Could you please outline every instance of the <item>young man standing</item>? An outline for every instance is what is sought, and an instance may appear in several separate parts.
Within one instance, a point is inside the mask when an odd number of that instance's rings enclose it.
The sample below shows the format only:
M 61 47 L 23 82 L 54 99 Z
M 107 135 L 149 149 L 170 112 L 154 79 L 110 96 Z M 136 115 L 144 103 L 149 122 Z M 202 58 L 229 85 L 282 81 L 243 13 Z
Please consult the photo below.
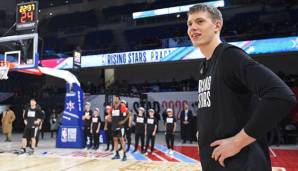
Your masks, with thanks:
M 222 13 L 214 7 L 206 5 L 199 4 L 190 8 L 188 15 L 188 34 L 194 46 L 200 49 L 205 58 L 199 70 L 198 103 L 198 124 L 200 156 L 202 165 L 204 171 L 219 171 L 223 170 L 236 171 L 240 170 L 245 171 L 251 170 L 258 171 L 268 171 L 272 169 L 267 146 L 264 140 L 265 134 L 276 125 L 277 122 L 288 113 L 289 109 L 296 104 L 296 99 L 294 94 L 283 81 L 280 80 L 275 74 L 265 67 L 252 59 L 241 49 L 231 45 L 221 42 L 220 38 L 220 34 L 223 24 Z M 259 98 L 252 98 L 255 96 Z
M 120 97 L 116 95 L 115 97 L 114 95 L 114 102 L 112 108 L 112 124 L 113 136 L 114 144 L 115 156 L 111 160 L 120 159 L 120 156 L 118 150 L 118 143 L 119 139 L 122 146 L 123 156 L 122 161 L 126 161 L 127 159 L 126 155 L 125 138 L 125 130 L 124 125 L 128 118 L 126 116 L 127 109 L 125 105 L 121 103 L 120 102 Z
M 32 153 L 34 152 L 36 145 L 36 139 L 38 128 L 41 122 L 42 115 L 40 110 L 37 108 L 36 104 L 37 104 L 35 99 L 31 99 L 30 102 L 30 107 L 24 111 L 24 121 L 25 127 L 23 135 L 21 149 L 21 153 L 26 153 L 27 141 L 27 139 L 31 140 L 31 147 Z

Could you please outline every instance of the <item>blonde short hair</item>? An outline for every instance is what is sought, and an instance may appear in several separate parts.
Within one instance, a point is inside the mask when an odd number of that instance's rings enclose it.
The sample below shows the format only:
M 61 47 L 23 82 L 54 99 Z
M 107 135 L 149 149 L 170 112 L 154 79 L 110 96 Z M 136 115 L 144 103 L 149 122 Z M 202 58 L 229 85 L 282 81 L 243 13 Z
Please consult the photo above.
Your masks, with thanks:
M 211 21 L 215 21 L 218 20 L 223 21 L 222 13 L 215 7 L 210 5 L 202 4 L 197 4 L 191 7 L 190 8 L 188 12 L 188 15 L 199 12 L 208 12 L 210 17 L 213 20 Z

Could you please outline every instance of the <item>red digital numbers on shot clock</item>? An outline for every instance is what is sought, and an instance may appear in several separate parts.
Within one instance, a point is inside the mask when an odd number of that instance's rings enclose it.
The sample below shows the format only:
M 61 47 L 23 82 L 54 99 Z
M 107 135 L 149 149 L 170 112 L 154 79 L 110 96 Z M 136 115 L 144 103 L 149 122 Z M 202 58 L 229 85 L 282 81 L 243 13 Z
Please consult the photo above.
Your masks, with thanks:
M 17 7 L 17 15 L 16 13 L 17 30 L 19 30 L 32 29 L 36 27 L 37 21 L 37 16 L 38 12 L 37 7 L 37 2 L 28 2 L 30 3 L 26 3 L 18 4 Z

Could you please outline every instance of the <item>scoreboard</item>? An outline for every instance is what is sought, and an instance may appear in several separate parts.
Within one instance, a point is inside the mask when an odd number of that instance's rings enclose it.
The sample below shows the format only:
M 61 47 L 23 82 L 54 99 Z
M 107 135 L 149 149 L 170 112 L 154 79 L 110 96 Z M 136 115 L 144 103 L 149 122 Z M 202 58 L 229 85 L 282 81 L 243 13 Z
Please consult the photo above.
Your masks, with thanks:
M 17 4 L 16 15 L 16 30 L 23 30 L 34 29 L 37 27 L 38 17 L 38 4 L 36 1 L 32 1 L 30 2 Z

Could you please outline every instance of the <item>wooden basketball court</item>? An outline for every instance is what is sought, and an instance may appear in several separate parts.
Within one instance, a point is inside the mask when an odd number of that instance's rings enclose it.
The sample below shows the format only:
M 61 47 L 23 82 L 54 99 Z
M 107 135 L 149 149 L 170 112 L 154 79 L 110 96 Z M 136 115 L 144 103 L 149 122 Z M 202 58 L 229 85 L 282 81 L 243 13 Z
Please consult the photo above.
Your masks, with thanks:
M 149 171 L 149 170 L 156 171 L 162 171 L 166 170 L 173 171 L 182 171 L 180 170 L 189 171 L 201 171 L 200 165 L 198 164 L 177 163 L 169 162 L 153 162 L 131 161 L 126 161 L 126 162 L 103 159 L 91 159 L 69 158 L 46 157 L 34 156 L 18 156 L 10 154 L 4 154 L 0 156 L 0 170 L 3 171 L 57 171 L 104 171 L 140 171 L 144 170 Z
M 19 156 L 11 154 L 4 154 L 0 156 L 0 170 L 3 171 L 102 171 L 164 171 L 202 171 L 200 164 L 181 163 L 169 162 L 157 162 L 135 161 L 128 161 L 124 162 L 117 160 L 98 159 L 92 158 L 68 158 L 52 157 L 28 156 Z M 280 168 L 274 167 L 272 171 L 285 171 L 285 168 Z
M 3 142 L 3 138 L 0 134 L 0 171 L 94 171 L 163 171 L 202 171 L 199 160 L 198 149 L 196 145 L 181 146 L 177 144 L 174 154 L 171 156 L 166 153 L 166 147 L 160 144 L 155 144 L 155 152 L 149 155 L 145 155 L 137 152 L 132 154 L 132 149 L 127 154 L 128 159 L 125 163 L 119 160 L 111 160 L 113 153 L 110 151 L 103 151 L 106 147 L 105 145 L 101 145 L 99 151 L 78 149 L 67 149 L 55 148 L 55 139 L 46 138 L 45 140 L 41 140 L 39 146 L 33 155 L 17 155 L 13 153 L 16 149 L 19 149 L 19 141 L 14 141 L 9 143 Z M 297 171 L 297 150 L 290 150 L 290 151 L 279 149 L 281 150 L 274 149 L 274 155 L 272 156 L 273 166 L 274 166 L 273 171 Z M 22 134 L 14 135 L 14 139 L 19 140 Z M 162 142 L 162 135 L 157 138 L 157 142 Z M 120 152 L 120 156 L 122 156 L 122 152 Z

